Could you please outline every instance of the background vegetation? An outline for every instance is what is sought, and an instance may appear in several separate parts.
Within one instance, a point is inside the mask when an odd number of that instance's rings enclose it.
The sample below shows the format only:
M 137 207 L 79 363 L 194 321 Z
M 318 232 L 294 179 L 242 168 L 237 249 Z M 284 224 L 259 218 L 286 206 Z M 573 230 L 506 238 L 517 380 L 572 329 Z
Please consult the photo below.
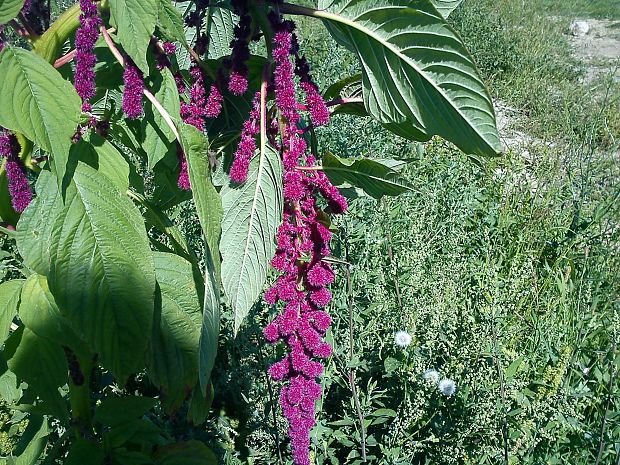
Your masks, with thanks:
M 620 350 L 619 150 L 620 122 L 620 86 L 609 74 L 585 85 L 583 65 L 572 57 L 566 33 L 572 17 L 593 15 L 620 21 L 620 11 L 612 0 L 565 2 L 550 0 L 466 0 L 450 19 L 470 48 L 495 98 L 518 115 L 512 127 L 528 135 L 501 158 L 482 162 L 468 158 L 446 143 L 433 140 L 423 148 L 395 137 L 373 122 L 340 115 L 320 135 L 325 148 L 341 156 L 368 155 L 398 157 L 410 161 L 403 170 L 414 192 L 394 200 L 358 199 L 341 223 L 334 253 L 341 261 L 331 310 L 335 321 L 329 336 L 336 349 L 324 375 L 325 399 L 314 434 L 313 452 L 316 464 L 361 464 L 363 449 L 368 462 L 380 464 L 620 464 Z M 173 436 L 211 440 L 226 464 L 281 464 L 285 422 L 273 413 L 278 403 L 265 371 L 277 354 L 263 343 L 260 329 L 269 319 L 270 308 L 258 305 L 237 339 L 230 337 L 231 321 L 225 321 L 216 369 L 214 413 L 206 425 L 187 430 L 184 413 L 166 427 Z M 356 72 L 353 58 L 333 44 L 324 31 L 301 21 L 303 47 L 315 67 L 314 75 L 322 86 Z M 1 448 L 21 447 L 10 439 L 24 424 L 0 410 Z M 447 397 L 422 376 L 428 368 L 456 382 L 456 394 Z M 394 346 L 394 332 L 407 330 L 414 339 L 406 349 Z M 4 244 L 0 273 L 11 273 L 13 251 Z M 127 389 L 144 392 L 150 388 L 139 380 Z M 188 218 L 185 230 L 197 233 L 195 219 Z

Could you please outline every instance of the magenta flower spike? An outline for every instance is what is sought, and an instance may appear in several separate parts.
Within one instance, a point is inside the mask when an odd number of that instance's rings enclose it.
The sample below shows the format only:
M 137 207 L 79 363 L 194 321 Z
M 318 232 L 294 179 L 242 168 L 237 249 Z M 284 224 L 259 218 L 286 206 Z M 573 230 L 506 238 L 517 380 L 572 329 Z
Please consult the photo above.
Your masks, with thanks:
M 284 342 L 289 348 L 289 354 L 271 366 L 269 373 L 273 380 L 285 382 L 280 393 L 280 406 L 289 423 L 289 433 L 294 465 L 309 465 L 310 432 L 315 424 L 315 404 L 322 394 L 322 390 L 316 379 L 324 373 L 321 361 L 332 354 L 331 346 L 322 340 L 332 320 L 323 309 L 333 298 L 327 286 L 335 280 L 335 273 L 325 258 L 331 254 L 329 244 L 332 234 L 319 220 L 320 209 L 316 202 L 318 194 L 325 199 L 332 213 L 343 213 L 347 208 L 347 202 L 322 171 L 303 169 L 316 165 L 316 160 L 307 150 L 307 146 L 297 125 L 301 119 L 299 115 L 291 56 L 297 53 L 297 43 L 292 33 L 293 23 L 286 21 L 274 24 L 274 46 L 272 55 L 276 64 L 274 72 L 274 88 L 276 105 L 284 122 L 284 128 L 280 131 L 283 166 L 284 212 L 283 221 L 278 229 L 276 253 L 271 262 L 273 267 L 282 273 L 264 296 L 266 302 L 273 305 L 282 302 L 284 311 L 267 325 L 263 333 L 266 340 L 271 343 Z M 301 87 L 305 93 L 313 125 L 327 124 L 330 115 L 316 87 L 311 81 L 302 81 Z M 243 135 L 236 161 L 245 159 L 242 150 Z M 239 174 L 231 168 L 231 178 Z M 241 167 L 246 166 L 239 161 Z
M 80 0 L 80 26 L 77 30 L 75 40 L 76 54 L 75 58 L 76 64 L 74 80 L 74 85 L 77 92 L 83 101 L 82 110 L 87 112 L 91 111 L 91 105 L 89 101 L 95 94 L 96 89 L 95 84 L 95 74 L 94 69 L 96 62 L 96 57 L 94 53 L 94 47 L 99 35 L 99 29 L 102 24 L 97 8 L 97 3 L 93 0 Z
M 4 167 L 7 175 L 9 191 L 13 208 L 16 212 L 21 213 L 25 210 L 33 198 L 33 194 L 26 173 L 26 169 L 19 157 L 20 146 L 15 136 L 7 132 L 0 132 L 0 156 L 6 158 Z
M 248 173 L 250 162 L 257 148 L 255 137 L 260 133 L 260 92 L 256 92 L 253 101 L 253 106 L 248 120 L 244 124 L 239 145 L 234 155 L 234 160 L 230 170 L 230 176 L 232 181 L 236 183 L 242 183 L 246 181 Z
M 137 67 L 130 58 L 127 58 L 125 63 L 124 76 L 123 74 L 124 84 L 123 98 L 122 103 L 123 111 L 128 119 L 137 119 L 142 116 L 143 112 L 142 96 L 144 89 L 144 84 L 141 71 Z

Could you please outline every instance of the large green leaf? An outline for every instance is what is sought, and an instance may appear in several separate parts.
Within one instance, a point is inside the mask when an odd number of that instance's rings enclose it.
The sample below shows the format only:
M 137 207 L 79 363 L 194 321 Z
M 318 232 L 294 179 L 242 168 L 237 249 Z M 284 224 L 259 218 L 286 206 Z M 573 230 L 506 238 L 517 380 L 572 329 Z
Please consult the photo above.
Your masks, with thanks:
M 81 101 L 71 83 L 67 81 L 46 61 L 32 52 L 8 46 L 0 54 L 0 76 L 2 76 L 2 85 L 0 89 L 0 125 L 23 134 L 52 154 L 51 162 L 60 183 L 65 173 L 72 137 L 76 131 L 80 117 Z
M 116 426 L 132 420 L 140 418 L 148 411 L 156 405 L 157 400 L 149 397 L 131 396 L 124 396 L 122 397 L 109 397 L 103 400 L 98 406 L 95 412 L 94 420 L 106 426 Z
M 120 42 L 125 50 L 144 74 L 148 74 L 149 70 L 146 55 L 147 49 L 157 22 L 159 10 L 157 0 L 110 0 L 111 21 L 118 31 L 118 38 Z
M 18 279 L 20 280 L 12 280 L 0 284 L 0 345 L 2 345 L 9 333 L 11 324 L 17 313 L 20 298 L 21 290 L 24 284 L 24 280 Z
M 236 333 L 264 287 L 270 261 L 275 252 L 275 235 L 282 218 L 283 203 L 282 192 L 282 169 L 279 155 L 269 147 L 262 154 L 255 156 L 250 165 L 247 181 L 241 185 L 227 184 L 222 187 L 221 194 L 224 213 L 220 246 L 222 257 L 222 280 L 224 289 L 229 298 L 234 314 L 234 328 Z
M 209 7 L 205 19 L 209 38 L 208 59 L 217 59 L 231 54 L 230 43 L 234 37 L 235 17 L 231 11 L 225 8 L 215 7 Z
M 501 150 L 491 99 L 468 52 L 459 37 L 428 0 L 319 0 L 319 11 L 286 4 L 284 11 L 305 13 L 322 19 L 335 40 L 357 54 L 362 66 L 362 78 L 364 102 L 369 113 L 396 134 L 415 140 L 426 141 L 433 135 L 438 135 L 452 142 L 466 153 L 493 155 Z
M 177 7 L 173 4 L 171 0 L 157 0 L 158 8 L 157 26 L 167 40 L 179 42 L 184 45 L 187 45 L 185 34 L 183 19 Z
M 463 0 L 431 0 L 436 9 L 441 13 L 444 18 L 447 18 L 452 12 L 454 10 L 461 4 Z
M 165 122 L 160 113 L 148 104 L 145 108 L 145 115 L 142 121 L 144 132 L 144 138 L 143 148 L 147 155 L 148 159 L 148 168 L 152 169 L 170 150 L 174 150 L 176 146 L 171 143 L 175 140 L 175 136 L 171 129 Z M 164 68 L 156 78 L 153 88 L 155 96 L 169 114 L 175 117 L 179 115 L 180 109 L 180 105 L 179 96 L 175 80 L 170 70 Z
M 28 425 L 20 441 L 20 445 L 24 442 L 25 446 L 23 450 L 15 460 L 14 465 L 35 465 L 48 444 L 48 436 L 52 431 L 48 423 L 47 417 L 35 417 L 31 416 L 29 420 Z
M 0 24 L 4 24 L 15 18 L 22 8 L 25 0 L 0 0 Z
M 322 159 L 322 168 L 333 184 L 337 186 L 347 183 L 362 189 L 369 195 L 378 199 L 384 195 L 397 196 L 411 189 L 402 177 L 387 164 L 379 161 L 366 158 L 354 158 L 344 159 L 327 152 Z
M 23 332 L 20 342 L 14 354 L 7 362 L 10 370 L 15 373 L 18 379 L 27 382 L 29 386 L 48 406 L 49 411 L 63 419 L 68 417 L 66 404 L 59 392 L 58 388 L 66 384 L 67 380 L 68 367 L 63 350 L 60 345 L 38 336 L 26 327 Z
M 37 197 L 22 215 L 17 227 L 17 245 L 27 265 L 40 274 L 47 276 L 50 289 L 59 307 L 79 336 L 85 339 L 99 356 L 100 363 L 111 371 L 122 382 L 143 362 L 152 323 L 155 287 L 154 265 L 142 216 L 130 200 L 108 178 L 81 161 L 75 171 L 74 178 L 67 188 L 64 205 L 49 173 L 42 172 L 37 183 Z
M 67 456 L 64 462 L 65 465 L 103 465 L 104 461 L 104 452 L 102 444 L 90 440 L 80 439 L 76 439 L 71 445 Z
M 54 298 L 50 291 L 45 277 L 33 272 L 24 283 L 21 293 L 21 301 L 19 307 L 19 316 L 26 327 L 38 335 L 56 343 L 70 348 L 81 357 L 88 358 L 92 356 L 86 344 L 80 340 L 58 308 Z
M 72 146 L 72 150 L 75 149 L 80 160 L 88 164 L 107 177 L 115 186 L 119 191 L 124 192 L 129 188 L 130 165 L 123 156 L 109 141 L 94 133 L 92 133 Z
M 155 464 L 160 465 L 218 465 L 218 460 L 216 456 L 203 442 L 195 440 L 184 442 L 179 442 L 163 446 L 158 448 L 154 455 Z
M 155 252 L 154 256 L 155 268 L 160 291 L 160 305 L 156 306 L 148 363 L 148 372 L 152 382 L 162 391 L 162 400 L 167 411 L 177 409 L 198 381 L 198 348 L 202 316 L 201 311 L 202 303 L 199 299 L 191 264 L 178 255 Z
M 200 383 L 204 392 L 209 380 L 217 352 L 220 321 L 220 279 L 221 269 L 219 245 L 223 216 L 222 201 L 212 182 L 209 160 L 209 145 L 205 137 L 193 126 L 184 125 L 180 127 L 183 143 L 183 148 L 187 158 L 190 179 L 194 200 L 206 243 L 205 258 L 205 282 L 202 315 L 202 326 L 200 334 L 199 369 Z

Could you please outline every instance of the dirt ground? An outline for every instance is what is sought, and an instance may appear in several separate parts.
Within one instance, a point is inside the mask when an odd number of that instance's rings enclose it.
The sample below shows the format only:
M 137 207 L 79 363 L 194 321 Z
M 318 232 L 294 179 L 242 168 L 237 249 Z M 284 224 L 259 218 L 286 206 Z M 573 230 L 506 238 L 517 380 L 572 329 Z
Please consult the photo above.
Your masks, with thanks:
M 585 82 L 590 82 L 603 74 L 610 72 L 614 72 L 614 77 L 616 81 L 620 82 L 620 21 L 589 19 L 588 18 L 582 19 L 579 20 L 585 21 L 589 27 L 588 33 L 583 35 L 575 35 L 571 34 L 570 43 L 576 57 L 583 61 L 587 65 L 587 69 L 585 77 Z
M 620 84 L 620 21 L 602 20 L 587 18 L 576 18 L 575 21 L 583 21 L 587 23 L 588 32 L 584 34 L 574 34 L 571 27 L 566 32 L 575 57 L 584 63 L 586 69 L 583 80 L 584 85 L 590 84 L 609 73 L 613 73 L 614 80 Z M 498 128 L 501 140 L 505 150 L 509 149 L 521 151 L 527 159 L 529 155 L 528 146 L 543 144 L 543 142 L 531 136 L 516 129 L 517 123 L 523 118 L 518 109 L 512 107 L 500 100 L 494 101 Z

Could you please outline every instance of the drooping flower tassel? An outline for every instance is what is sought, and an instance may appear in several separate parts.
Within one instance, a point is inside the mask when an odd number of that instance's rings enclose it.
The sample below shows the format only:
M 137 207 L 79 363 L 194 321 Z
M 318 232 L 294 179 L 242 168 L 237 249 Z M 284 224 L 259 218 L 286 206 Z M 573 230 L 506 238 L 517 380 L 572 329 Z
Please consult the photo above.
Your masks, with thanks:
M 80 26 L 77 30 L 75 40 L 76 54 L 75 58 L 76 64 L 74 80 L 74 85 L 77 92 L 83 101 L 82 110 L 86 112 L 91 112 L 91 107 L 90 100 L 95 94 L 96 89 L 95 84 L 95 74 L 94 70 L 96 62 L 96 57 L 94 51 L 94 47 L 99 35 L 99 29 L 102 23 L 97 7 L 97 3 L 93 0 L 80 0 Z
M 316 201 L 319 194 L 326 200 L 332 212 L 341 213 L 347 209 L 347 202 L 324 174 L 314 169 L 303 169 L 316 165 L 316 159 L 307 150 L 307 146 L 296 124 L 301 120 L 295 94 L 294 71 L 290 56 L 296 53 L 292 22 L 280 21 L 273 24 L 275 29 L 273 55 L 276 66 L 274 73 L 274 85 L 276 104 L 285 126 L 281 131 L 281 147 L 284 172 L 284 210 L 283 221 L 277 231 L 277 249 L 271 265 L 282 273 L 264 296 L 266 302 L 274 305 L 282 301 L 285 310 L 264 329 L 264 337 L 271 343 L 283 342 L 289 347 L 289 353 L 268 370 L 274 380 L 286 382 L 280 393 L 280 406 L 289 423 L 289 433 L 294 465 L 309 465 L 310 432 L 315 424 L 315 404 L 323 392 L 316 380 L 324 371 L 320 360 L 331 356 L 331 346 L 322 340 L 332 320 L 323 309 L 333 297 L 327 286 L 334 281 L 335 275 L 330 265 L 325 259 L 330 253 L 329 243 L 332 234 L 319 220 L 321 211 Z M 315 117 L 319 123 L 326 122 L 324 116 L 317 111 Z
M 124 79 L 124 87 L 122 103 L 123 111 L 127 118 L 132 119 L 139 119 L 143 114 L 143 103 L 142 101 L 144 88 L 144 83 L 141 72 L 135 64 L 130 58 L 127 58 L 125 64 L 123 79 Z
M 15 136 L 5 131 L 0 132 L 0 156 L 4 157 L 6 160 L 4 165 L 8 181 L 9 192 L 13 208 L 16 212 L 20 213 L 24 211 L 31 201 L 33 196 L 29 182 L 26 175 L 26 169 L 19 157 L 20 146 Z

